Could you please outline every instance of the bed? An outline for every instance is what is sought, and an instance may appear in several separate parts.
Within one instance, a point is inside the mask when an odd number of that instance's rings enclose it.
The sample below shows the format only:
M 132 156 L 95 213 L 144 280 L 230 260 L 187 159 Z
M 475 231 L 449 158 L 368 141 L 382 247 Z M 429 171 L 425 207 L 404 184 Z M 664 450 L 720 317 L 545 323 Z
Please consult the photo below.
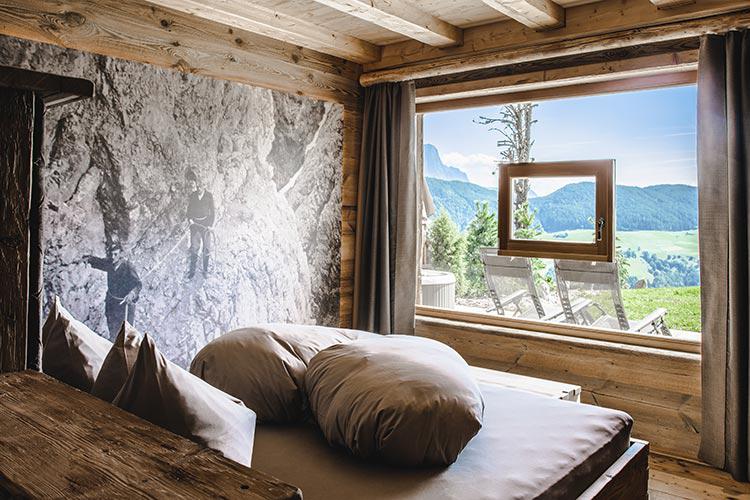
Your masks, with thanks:
M 563 498 L 630 499 L 647 498 L 648 464 L 648 444 L 630 440 L 632 421 L 626 413 L 556 399 L 492 385 L 480 384 L 486 405 L 483 428 L 463 451 L 455 463 L 445 468 L 404 469 L 369 463 L 349 456 L 344 450 L 331 448 L 313 424 L 305 424 L 289 426 L 259 425 L 256 431 L 253 459 L 253 467 L 299 487 L 306 499 L 344 499 L 369 500 L 392 499 L 494 499 Z

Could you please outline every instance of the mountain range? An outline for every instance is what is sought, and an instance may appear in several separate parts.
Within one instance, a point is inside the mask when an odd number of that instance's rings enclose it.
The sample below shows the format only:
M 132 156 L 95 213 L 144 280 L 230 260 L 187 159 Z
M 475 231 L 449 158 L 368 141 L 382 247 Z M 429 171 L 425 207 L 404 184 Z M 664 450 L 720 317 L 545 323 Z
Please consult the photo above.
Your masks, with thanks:
M 680 184 L 663 184 L 644 187 L 617 185 L 616 190 L 616 207 L 617 229 L 621 231 L 650 230 L 675 231 L 697 229 L 697 187 Z M 492 211 L 497 212 L 498 194 L 497 189 L 487 188 L 470 182 L 466 173 L 455 167 L 444 164 L 436 147 L 431 144 L 424 144 L 424 171 L 437 210 L 444 207 L 462 231 L 466 228 L 474 215 L 476 201 L 488 202 Z M 590 182 L 570 183 L 545 196 L 539 196 L 533 191 L 529 193 L 530 208 L 537 211 L 536 219 L 547 233 L 590 228 L 594 212 L 594 185 Z
M 616 204 L 617 230 L 624 231 L 647 230 L 677 231 L 697 229 L 697 187 L 678 184 L 663 184 L 645 187 L 616 185 Z M 537 211 L 536 219 L 547 233 L 592 227 L 589 219 L 593 216 L 594 198 L 593 183 L 581 182 L 567 185 L 547 195 L 528 199 L 531 209 Z M 445 209 L 461 230 L 466 228 L 474 215 L 476 201 L 488 202 L 492 211 L 497 214 L 498 193 L 496 189 L 486 188 L 469 182 L 449 181 L 428 177 L 427 182 L 437 210 Z

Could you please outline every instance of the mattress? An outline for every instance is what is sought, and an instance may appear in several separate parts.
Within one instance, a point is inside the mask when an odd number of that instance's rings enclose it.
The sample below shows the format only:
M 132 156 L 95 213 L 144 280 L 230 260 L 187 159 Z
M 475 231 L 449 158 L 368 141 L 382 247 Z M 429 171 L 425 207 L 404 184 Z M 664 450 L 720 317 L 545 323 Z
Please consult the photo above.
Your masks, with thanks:
M 629 447 L 632 419 L 623 412 L 533 394 L 491 385 L 480 384 L 486 405 L 482 429 L 461 453 L 457 461 L 448 467 L 406 469 L 365 462 L 329 446 L 317 428 L 310 424 L 290 426 L 259 425 L 256 430 L 252 466 L 300 488 L 306 500 L 331 499 L 378 500 L 385 499 L 488 499 L 576 498 Z

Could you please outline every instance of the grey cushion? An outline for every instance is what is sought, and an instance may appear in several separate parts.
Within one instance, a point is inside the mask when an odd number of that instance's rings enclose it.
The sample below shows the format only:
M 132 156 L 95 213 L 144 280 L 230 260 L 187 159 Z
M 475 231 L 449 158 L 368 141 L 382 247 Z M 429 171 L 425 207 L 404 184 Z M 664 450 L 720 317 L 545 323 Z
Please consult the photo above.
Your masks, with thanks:
M 111 403 L 125 383 L 132 368 L 136 361 L 141 342 L 141 336 L 134 327 L 125 321 L 122 325 L 115 341 L 104 361 L 91 391 L 93 395 Z
M 288 423 L 302 420 L 308 413 L 304 388 L 304 378 L 310 359 L 321 350 L 335 344 L 373 335 L 362 331 L 306 325 L 280 324 L 266 324 L 236 330 L 219 337 L 204 347 L 195 357 L 191 364 L 190 371 L 212 385 L 240 399 L 257 414 L 259 422 Z
M 256 418 L 255 413 L 244 406 L 242 402 L 211 386 L 168 360 L 158 350 L 151 339 L 146 334 L 141 343 L 137 359 L 122 389 L 113 402 L 117 406 L 166 429 L 220 452 L 228 458 L 250 467 L 254 438 Z
M 481 428 L 484 406 L 482 395 L 465 361 L 451 348 L 437 341 L 417 337 L 394 335 L 390 336 L 357 340 L 347 344 L 334 345 L 316 355 L 310 362 L 306 378 L 306 387 L 311 409 L 324 435 L 330 444 L 345 447 L 354 455 L 398 465 L 446 465 L 454 462 L 463 448 Z
M 43 372 L 81 390 L 89 392 L 112 345 L 108 340 L 98 335 L 72 316 L 62 305 L 58 297 L 56 297 L 43 327 L 43 340 L 42 363 Z

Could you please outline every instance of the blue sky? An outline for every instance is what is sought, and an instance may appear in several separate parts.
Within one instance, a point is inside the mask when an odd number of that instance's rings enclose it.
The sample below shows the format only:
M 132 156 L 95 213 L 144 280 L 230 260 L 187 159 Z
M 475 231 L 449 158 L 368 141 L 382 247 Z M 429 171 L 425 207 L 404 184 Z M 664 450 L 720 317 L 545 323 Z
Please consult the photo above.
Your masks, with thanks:
M 692 85 L 660 89 L 595 96 L 542 101 L 533 113 L 538 122 L 533 126 L 532 135 L 535 141 L 532 152 L 535 161 L 574 160 L 615 158 L 617 184 L 640 186 L 671 183 L 696 185 L 696 87 Z M 497 177 L 492 174 L 500 152 L 496 145 L 500 135 L 472 121 L 479 116 L 496 116 L 499 106 L 425 114 L 424 141 L 436 145 L 445 164 L 457 167 L 466 172 L 471 182 L 490 187 L 496 186 Z M 555 189 L 552 185 L 540 186 L 534 189 L 542 196 Z

